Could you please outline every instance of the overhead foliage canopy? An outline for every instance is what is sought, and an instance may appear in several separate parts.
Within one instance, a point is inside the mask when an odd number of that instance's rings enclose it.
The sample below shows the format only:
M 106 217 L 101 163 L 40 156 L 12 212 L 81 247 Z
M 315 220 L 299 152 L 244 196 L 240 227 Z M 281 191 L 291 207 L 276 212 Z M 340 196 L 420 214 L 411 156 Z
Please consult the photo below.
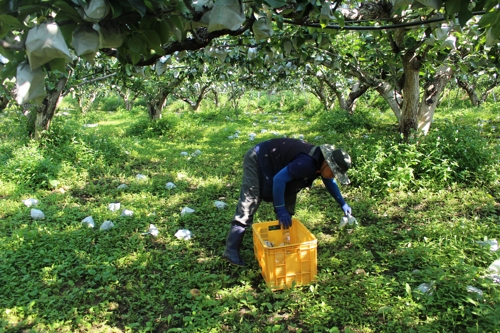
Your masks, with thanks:
M 31 0 L 27 1 L 9 0 L 0 0 L 0 53 L 10 61 L 11 66 L 6 66 L 3 77 L 13 76 L 15 67 L 24 60 L 29 32 L 44 23 L 57 23 L 69 48 L 73 49 L 76 54 L 90 61 L 98 50 L 109 56 L 116 57 L 120 62 L 141 66 L 154 64 L 160 57 L 179 51 L 200 49 L 210 44 L 212 40 L 227 36 L 241 36 L 250 38 L 256 42 L 264 40 L 272 35 L 274 30 L 284 30 L 291 26 L 306 26 L 312 29 L 390 29 L 402 24 L 425 24 L 418 21 L 419 11 L 423 11 L 434 20 L 456 19 L 463 25 L 478 11 L 483 14 L 479 23 L 491 40 L 500 37 L 500 15 L 496 0 L 483 0 L 472 2 L 468 0 L 408 0 L 374 1 L 370 2 L 298 0 L 294 1 L 272 0 L 235 1 L 231 0 L 147 0 L 61 0 L 55 1 Z M 293 41 L 295 48 L 306 40 L 298 35 Z M 62 67 L 48 61 L 49 69 Z

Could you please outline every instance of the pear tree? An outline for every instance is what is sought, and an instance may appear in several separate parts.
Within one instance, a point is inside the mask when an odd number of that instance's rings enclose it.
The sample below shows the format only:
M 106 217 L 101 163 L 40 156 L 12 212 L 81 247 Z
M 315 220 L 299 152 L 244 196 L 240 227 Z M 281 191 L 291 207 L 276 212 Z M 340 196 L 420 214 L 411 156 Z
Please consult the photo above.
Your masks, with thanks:
M 184 51 L 190 52 L 203 49 L 219 39 L 228 39 L 244 44 L 249 40 L 281 46 L 285 41 L 272 36 L 280 36 L 279 32 L 286 32 L 295 52 L 309 42 L 324 45 L 327 31 L 338 29 L 339 35 L 348 30 L 366 30 L 375 29 L 385 36 L 384 44 L 391 46 L 392 54 L 384 54 L 395 63 L 402 63 L 403 75 L 399 73 L 401 81 L 384 81 L 380 82 L 403 92 L 403 103 L 400 107 L 400 130 L 406 137 L 412 130 L 425 129 L 431 119 L 440 90 L 453 73 L 445 65 L 433 71 L 432 82 L 422 83 L 420 75 L 439 46 L 433 49 L 427 42 L 434 31 L 431 25 L 437 22 L 455 23 L 462 28 L 475 15 L 482 16 L 478 22 L 482 35 L 494 40 L 500 36 L 500 12 L 496 0 L 390 0 L 358 2 L 354 1 L 280 0 L 195 0 L 59 0 L 55 1 L 33 0 L 0 0 L 0 54 L 9 60 L 2 69 L 2 80 L 15 78 L 17 83 L 17 101 L 22 103 L 31 102 L 36 106 L 35 132 L 47 129 L 67 80 L 72 71 L 71 63 L 78 57 L 92 63 L 97 54 L 116 59 L 120 65 L 151 66 L 165 56 Z M 418 99 L 422 90 L 426 95 L 423 100 Z M 358 64 L 350 61 L 346 69 Z

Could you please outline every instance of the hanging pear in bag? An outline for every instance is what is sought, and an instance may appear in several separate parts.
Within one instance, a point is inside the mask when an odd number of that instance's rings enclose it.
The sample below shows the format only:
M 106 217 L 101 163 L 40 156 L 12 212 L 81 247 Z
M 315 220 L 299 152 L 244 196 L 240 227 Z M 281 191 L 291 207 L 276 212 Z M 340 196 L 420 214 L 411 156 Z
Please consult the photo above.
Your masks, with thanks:
M 120 47 L 123 43 L 125 39 L 124 35 L 121 31 L 118 25 L 117 25 L 112 22 L 101 22 L 100 24 L 94 23 L 93 27 L 99 34 L 99 38 L 100 44 L 99 48 L 116 48 Z
M 110 10 L 110 6 L 108 5 L 107 1 L 103 0 L 91 0 L 85 7 L 78 10 L 81 16 L 85 21 L 90 22 L 96 23 L 105 18 L 108 14 Z
M 56 23 L 43 23 L 31 29 L 28 33 L 26 41 L 26 54 L 27 54 L 31 70 L 34 70 L 54 59 L 63 58 L 70 62 L 71 58 L 70 53 L 59 27 Z
M 17 66 L 16 81 L 17 93 L 16 102 L 20 105 L 33 101 L 37 104 L 41 103 L 46 95 L 45 88 L 45 75 L 44 71 L 40 68 L 34 69 L 36 70 L 31 70 L 27 62 L 23 62 Z
M 77 55 L 85 59 L 90 63 L 94 63 L 94 59 L 95 55 L 99 49 L 99 33 L 93 29 L 90 25 L 86 24 L 79 24 L 72 34 L 72 45 Z
M 254 34 L 255 40 L 258 41 L 271 37 L 273 34 L 273 32 L 271 24 L 271 18 L 266 15 L 259 15 L 256 20 L 253 24 L 252 26 L 252 30 Z
M 208 32 L 227 29 L 234 31 L 240 28 L 245 20 L 245 16 L 242 8 L 241 1 L 237 0 L 219 0 L 215 2 L 211 12 L 209 25 L 208 28 Z

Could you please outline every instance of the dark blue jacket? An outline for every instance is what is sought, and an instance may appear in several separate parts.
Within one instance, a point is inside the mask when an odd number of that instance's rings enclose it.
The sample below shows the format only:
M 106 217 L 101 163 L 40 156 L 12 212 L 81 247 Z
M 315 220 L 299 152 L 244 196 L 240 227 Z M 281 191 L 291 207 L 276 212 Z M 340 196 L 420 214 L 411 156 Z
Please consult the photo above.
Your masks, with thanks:
M 293 170 L 289 169 L 290 173 L 296 176 L 293 180 L 287 183 L 285 190 L 285 197 L 294 196 L 302 189 L 311 186 L 314 180 L 320 176 L 318 171 L 324 159 L 320 149 L 316 146 L 300 140 L 287 138 L 281 138 L 277 139 L 273 139 L 263 142 L 258 145 L 258 158 L 261 182 L 260 185 L 262 199 L 266 201 L 272 201 L 273 178 L 279 171 L 292 162 L 301 159 L 307 159 L 309 163 L 302 164 L 300 163 L 296 164 Z

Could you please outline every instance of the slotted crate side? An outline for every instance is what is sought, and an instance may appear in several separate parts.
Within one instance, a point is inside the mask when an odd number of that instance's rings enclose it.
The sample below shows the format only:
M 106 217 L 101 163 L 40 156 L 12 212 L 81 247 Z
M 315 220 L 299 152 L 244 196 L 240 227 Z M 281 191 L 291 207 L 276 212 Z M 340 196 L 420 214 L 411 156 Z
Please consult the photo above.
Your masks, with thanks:
M 265 246 L 265 241 L 270 241 L 274 243 L 280 242 L 283 238 L 283 229 L 276 229 L 279 225 L 278 221 L 274 221 L 259 223 L 253 225 L 254 250 L 255 256 L 261 268 L 263 277 L 269 287 L 275 290 L 282 289 L 295 283 L 297 285 L 306 284 L 314 281 L 317 274 L 317 240 L 299 220 L 293 219 L 292 227 L 288 230 L 290 233 L 290 245 L 269 247 Z

